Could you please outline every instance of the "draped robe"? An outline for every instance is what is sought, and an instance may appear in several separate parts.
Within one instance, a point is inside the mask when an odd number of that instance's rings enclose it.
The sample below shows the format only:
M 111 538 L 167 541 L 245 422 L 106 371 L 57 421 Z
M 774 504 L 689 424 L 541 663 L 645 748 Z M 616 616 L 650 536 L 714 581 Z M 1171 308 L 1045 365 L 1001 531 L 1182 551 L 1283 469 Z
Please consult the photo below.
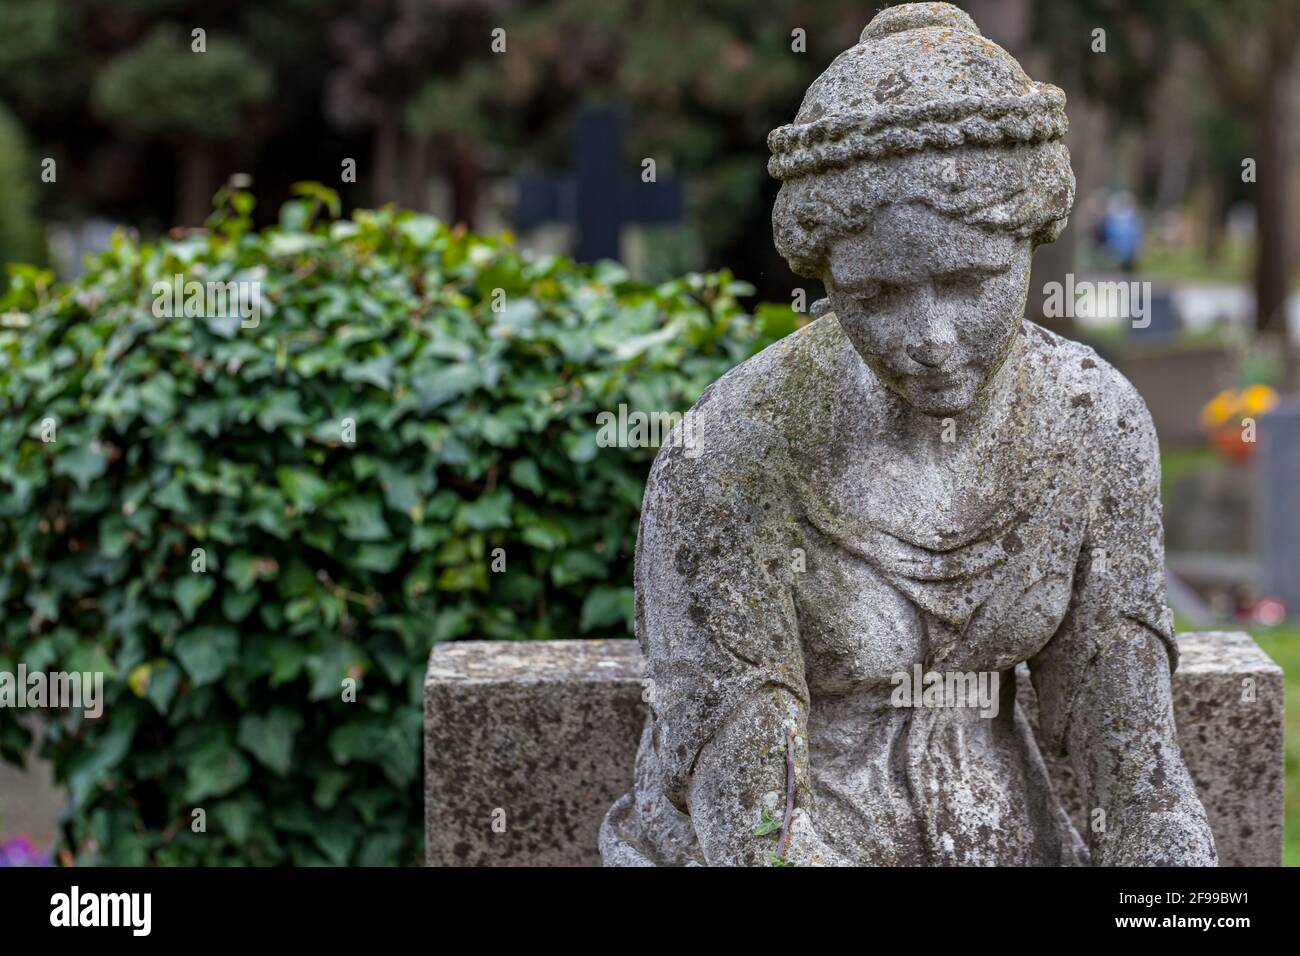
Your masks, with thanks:
M 1164 594 L 1157 446 L 1148 411 L 1130 385 L 1090 349 L 1026 322 L 972 433 L 944 436 L 940 419 L 915 456 L 900 454 L 898 409 L 829 314 L 731 371 L 707 390 L 682 424 L 694 454 L 672 440 L 658 454 L 646 489 L 636 555 L 637 631 L 653 693 L 633 790 L 611 808 L 600 835 L 606 865 L 709 863 L 692 822 L 691 781 L 702 749 L 755 700 L 792 701 L 806 734 L 807 768 L 799 780 L 816 834 L 849 862 L 872 865 L 1085 864 L 1088 853 L 1052 790 L 1040 750 L 1063 754 L 1077 692 L 1089 663 L 1137 628 L 1161 639 L 1173 669 L 1178 658 Z M 894 674 L 923 671 L 987 673 L 1000 677 L 999 709 L 994 717 L 961 707 L 899 707 L 891 703 Z M 1037 735 L 1015 701 L 1015 665 L 1027 662 L 1041 708 Z M 967 458 L 946 480 L 940 463 L 946 439 Z M 772 740 L 765 759 L 781 759 L 782 741 Z

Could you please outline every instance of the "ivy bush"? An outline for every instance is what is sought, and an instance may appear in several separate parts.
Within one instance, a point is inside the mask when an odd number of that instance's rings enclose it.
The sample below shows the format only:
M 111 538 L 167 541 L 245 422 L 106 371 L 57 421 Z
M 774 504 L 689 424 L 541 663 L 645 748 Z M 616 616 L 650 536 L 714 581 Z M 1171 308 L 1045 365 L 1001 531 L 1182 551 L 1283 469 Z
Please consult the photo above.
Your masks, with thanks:
M 724 272 L 643 286 L 613 262 L 580 267 L 561 257 L 527 258 L 503 238 L 485 238 L 410 212 L 382 209 L 339 219 L 336 195 L 304 183 L 270 229 L 251 228 L 252 195 L 232 185 L 221 193 L 208 227 L 145 244 L 120 233 L 74 285 L 52 287 L 39 269 L 13 269 L 0 320 L 0 670 L 104 672 L 105 716 L 93 721 L 74 711 L 50 722 L 42 748 L 70 795 L 62 849 L 78 862 L 124 864 L 411 864 L 421 858 L 421 679 L 432 644 L 457 638 L 532 639 L 627 636 L 632 611 L 631 560 L 643 483 L 654 448 L 598 448 L 596 414 L 619 408 L 682 411 L 722 372 L 786 330 L 788 308 L 750 317 L 736 301 L 751 290 Z M 262 313 L 255 328 L 235 314 L 155 316 L 155 285 L 184 280 L 259 283 Z M 0 708 L 0 754 L 17 761 L 31 741 L 18 712 Z

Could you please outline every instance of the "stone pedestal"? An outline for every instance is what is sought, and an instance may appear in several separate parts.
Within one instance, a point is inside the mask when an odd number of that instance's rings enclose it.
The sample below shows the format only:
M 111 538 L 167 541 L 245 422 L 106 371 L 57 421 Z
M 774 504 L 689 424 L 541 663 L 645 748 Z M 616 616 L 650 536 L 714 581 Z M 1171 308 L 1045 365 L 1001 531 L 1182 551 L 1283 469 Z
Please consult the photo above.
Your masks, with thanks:
M 544 642 L 477 641 L 442 644 L 433 649 L 425 685 L 426 862 L 430 865 L 600 865 L 596 845 L 598 828 L 611 803 L 631 787 L 634 757 L 648 707 L 641 699 L 642 660 L 636 642 L 571 640 Z
M 1222 866 L 1281 865 L 1285 792 L 1284 765 L 1284 690 L 1282 669 L 1246 634 L 1238 632 L 1203 632 L 1183 636 L 1179 642 L 1183 658 L 1174 680 L 1175 714 L 1183 756 L 1209 816 Z
M 573 641 L 543 642 L 461 642 L 435 647 L 425 684 L 426 855 L 428 865 L 599 865 L 596 834 L 608 806 L 631 787 L 636 749 L 645 716 L 641 657 L 634 641 Z M 1223 866 L 1280 865 L 1282 849 L 1283 779 L 1283 672 L 1245 633 L 1211 632 L 1181 635 L 1182 663 L 1174 679 L 1175 710 L 1182 752 L 1209 816 Z M 1067 768 L 1055 767 L 1052 774 L 1079 826 L 1085 822 Z

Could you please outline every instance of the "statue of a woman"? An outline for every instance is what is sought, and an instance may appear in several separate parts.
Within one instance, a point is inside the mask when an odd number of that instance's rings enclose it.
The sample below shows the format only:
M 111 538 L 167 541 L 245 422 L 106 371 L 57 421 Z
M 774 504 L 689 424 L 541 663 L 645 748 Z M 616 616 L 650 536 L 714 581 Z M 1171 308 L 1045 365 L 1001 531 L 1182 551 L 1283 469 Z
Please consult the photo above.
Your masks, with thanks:
M 638 756 L 635 789 L 612 806 L 600 834 L 605 864 L 1215 864 L 1212 834 L 1176 743 L 1169 679 L 1178 656 L 1164 594 L 1158 451 L 1149 412 L 1131 386 L 1091 350 L 1023 320 L 1033 247 L 1060 234 L 1074 198 L 1062 91 L 1031 79 L 957 7 L 927 2 L 885 9 L 808 90 L 795 122 L 770 134 L 770 172 L 784 182 L 773 212 L 775 243 L 797 273 L 824 280 L 823 316 L 719 379 L 685 418 L 695 453 L 672 441 L 658 454 L 646 489 L 636 557 L 637 635 L 647 660 L 651 713 Z M 1081 840 L 1052 788 L 1039 746 L 1070 759 L 1089 823 Z M 1026 661 L 1040 707 L 1037 735 L 1015 700 L 1016 665 Z

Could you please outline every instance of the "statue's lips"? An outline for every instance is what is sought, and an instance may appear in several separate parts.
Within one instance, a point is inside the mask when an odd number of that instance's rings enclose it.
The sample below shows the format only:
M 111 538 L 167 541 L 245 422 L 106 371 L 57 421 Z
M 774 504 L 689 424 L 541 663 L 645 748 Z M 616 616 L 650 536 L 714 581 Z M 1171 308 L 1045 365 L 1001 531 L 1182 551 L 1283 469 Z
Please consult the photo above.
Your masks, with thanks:
M 960 384 L 960 369 L 955 369 L 945 373 L 934 373 L 908 374 L 904 376 L 907 380 L 915 383 L 928 390 L 942 390 L 954 387 Z

